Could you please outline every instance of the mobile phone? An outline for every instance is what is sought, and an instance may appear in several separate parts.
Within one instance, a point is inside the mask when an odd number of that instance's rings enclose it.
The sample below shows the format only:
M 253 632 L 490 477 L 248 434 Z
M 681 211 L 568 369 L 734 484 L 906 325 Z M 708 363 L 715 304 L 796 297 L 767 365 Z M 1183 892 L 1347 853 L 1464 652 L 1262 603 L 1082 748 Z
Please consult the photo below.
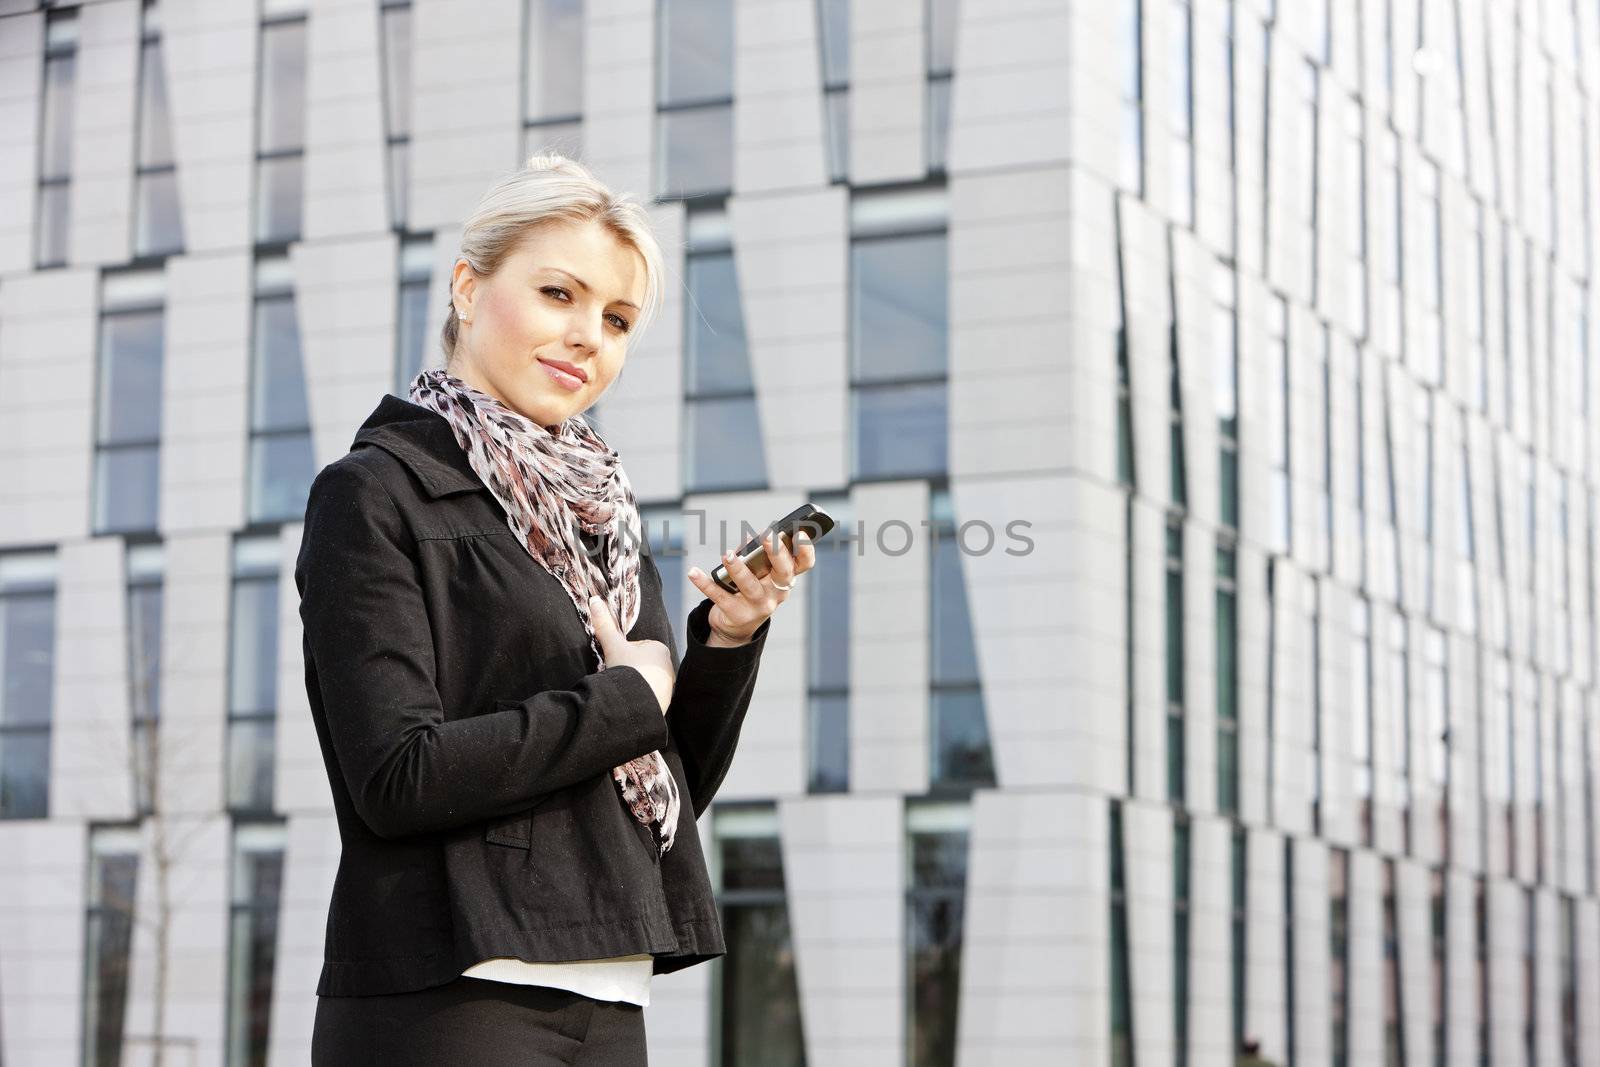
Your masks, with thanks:
M 768 526 L 737 549 L 737 554 L 758 578 L 766 575 L 771 568 L 763 542 L 764 535 L 769 532 L 783 539 L 786 549 L 794 553 L 794 536 L 804 529 L 813 544 L 827 534 L 836 525 L 833 517 L 813 503 L 808 501 Z M 724 563 L 719 562 L 711 572 L 711 577 L 719 586 L 732 593 L 741 592 Z

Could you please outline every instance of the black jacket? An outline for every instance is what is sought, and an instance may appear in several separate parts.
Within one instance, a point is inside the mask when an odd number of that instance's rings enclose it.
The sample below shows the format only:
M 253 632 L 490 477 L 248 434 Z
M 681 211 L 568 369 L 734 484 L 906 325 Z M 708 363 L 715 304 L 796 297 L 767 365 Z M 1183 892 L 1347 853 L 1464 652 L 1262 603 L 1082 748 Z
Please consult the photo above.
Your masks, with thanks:
M 474 473 L 443 417 L 387 393 L 355 436 L 350 453 L 320 471 L 310 488 L 297 570 L 308 696 L 332 790 L 343 850 L 329 910 L 319 995 L 366 995 L 415 990 L 449 982 L 477 961 L 502 955 L 549 962 L 651 952 L 656 973 L 667 973 L 725 954 L 725 945 L 696 825 L 729 769 L 771 620 L 744 647 L 707 647 L 709 598 L 688 614 L 688 641 L 666 717 L 646 679 L 623 664 L 600 671 L 581 621 L 563 586 L 518 543 L 498 502 Z M 610 768 L 660 748 L 683 798 L 674 847 L 659 857 L 653 828 L 637 822 L 621 799 Z M 659 639 L 679 655 L 661 594 L 661 576 L 641 544 L 641 612 L 628 637 Z

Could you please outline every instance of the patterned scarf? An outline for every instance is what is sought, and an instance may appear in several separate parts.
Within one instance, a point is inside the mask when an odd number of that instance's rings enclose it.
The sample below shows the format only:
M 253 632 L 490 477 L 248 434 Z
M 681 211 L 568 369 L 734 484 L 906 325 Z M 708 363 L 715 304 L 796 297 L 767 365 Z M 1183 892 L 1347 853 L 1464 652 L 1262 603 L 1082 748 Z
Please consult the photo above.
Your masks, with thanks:
M 624 635 L 633 627 L 640 610 L 639 552 L 636 536 L 618 537 L 625 522 L 636 531 L 637 510 L 631 485 L 615 453 L 578 414 L 568 419 L 553 433 L 442 369 L 423 370 L 410 384 L 410 400 L 445 417 L 474 470 L 504 508 L 509 526 L 532 557 L 562 583 L 581 617 L 602 672 L 605 667 L 588 610 L 588 596 L 597 594 L 606 600 Z M 661 855 L 672 847 L 679 816 L 679 789 L 658 749 L 612 769 L 623 800 L 639 823 L 657 824 Z M 590 534 L 611 534 L 599 559 L 587 552 L 574 527 Z

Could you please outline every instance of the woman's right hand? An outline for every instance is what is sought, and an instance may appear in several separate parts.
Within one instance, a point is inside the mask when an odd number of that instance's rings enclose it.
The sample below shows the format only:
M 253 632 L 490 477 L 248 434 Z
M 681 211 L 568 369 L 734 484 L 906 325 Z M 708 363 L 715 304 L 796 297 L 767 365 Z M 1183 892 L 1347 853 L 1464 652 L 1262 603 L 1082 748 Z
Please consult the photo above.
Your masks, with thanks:
M 634 667 L 651 686 L 657 697 L 664 716 L 670 703 L 675 683 L 675 670 L 668 645 L 654 639 L 629 640 L 621 631 L 606 601 L 598 596 L 590 598 L 589 605 L 591 619 L 602 656 L 607 667 L 623 665 Z

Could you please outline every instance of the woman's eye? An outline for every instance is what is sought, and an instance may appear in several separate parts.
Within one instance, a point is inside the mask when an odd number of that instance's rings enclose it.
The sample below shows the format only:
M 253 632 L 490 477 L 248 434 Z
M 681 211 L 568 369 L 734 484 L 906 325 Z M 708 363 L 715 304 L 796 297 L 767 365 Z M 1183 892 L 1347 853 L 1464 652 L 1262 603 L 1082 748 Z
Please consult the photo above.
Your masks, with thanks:
M 559 294 L 565 300 L 570 300 L 570 295 L 563 288 L 555 286 L 545 286 L 540 291 L 546 294 Z M 620 316 L 614 314 L 610 316 L 615 326 L 622 332 L 626 332 L 631 328 L 631 324 L 625 319 Z

